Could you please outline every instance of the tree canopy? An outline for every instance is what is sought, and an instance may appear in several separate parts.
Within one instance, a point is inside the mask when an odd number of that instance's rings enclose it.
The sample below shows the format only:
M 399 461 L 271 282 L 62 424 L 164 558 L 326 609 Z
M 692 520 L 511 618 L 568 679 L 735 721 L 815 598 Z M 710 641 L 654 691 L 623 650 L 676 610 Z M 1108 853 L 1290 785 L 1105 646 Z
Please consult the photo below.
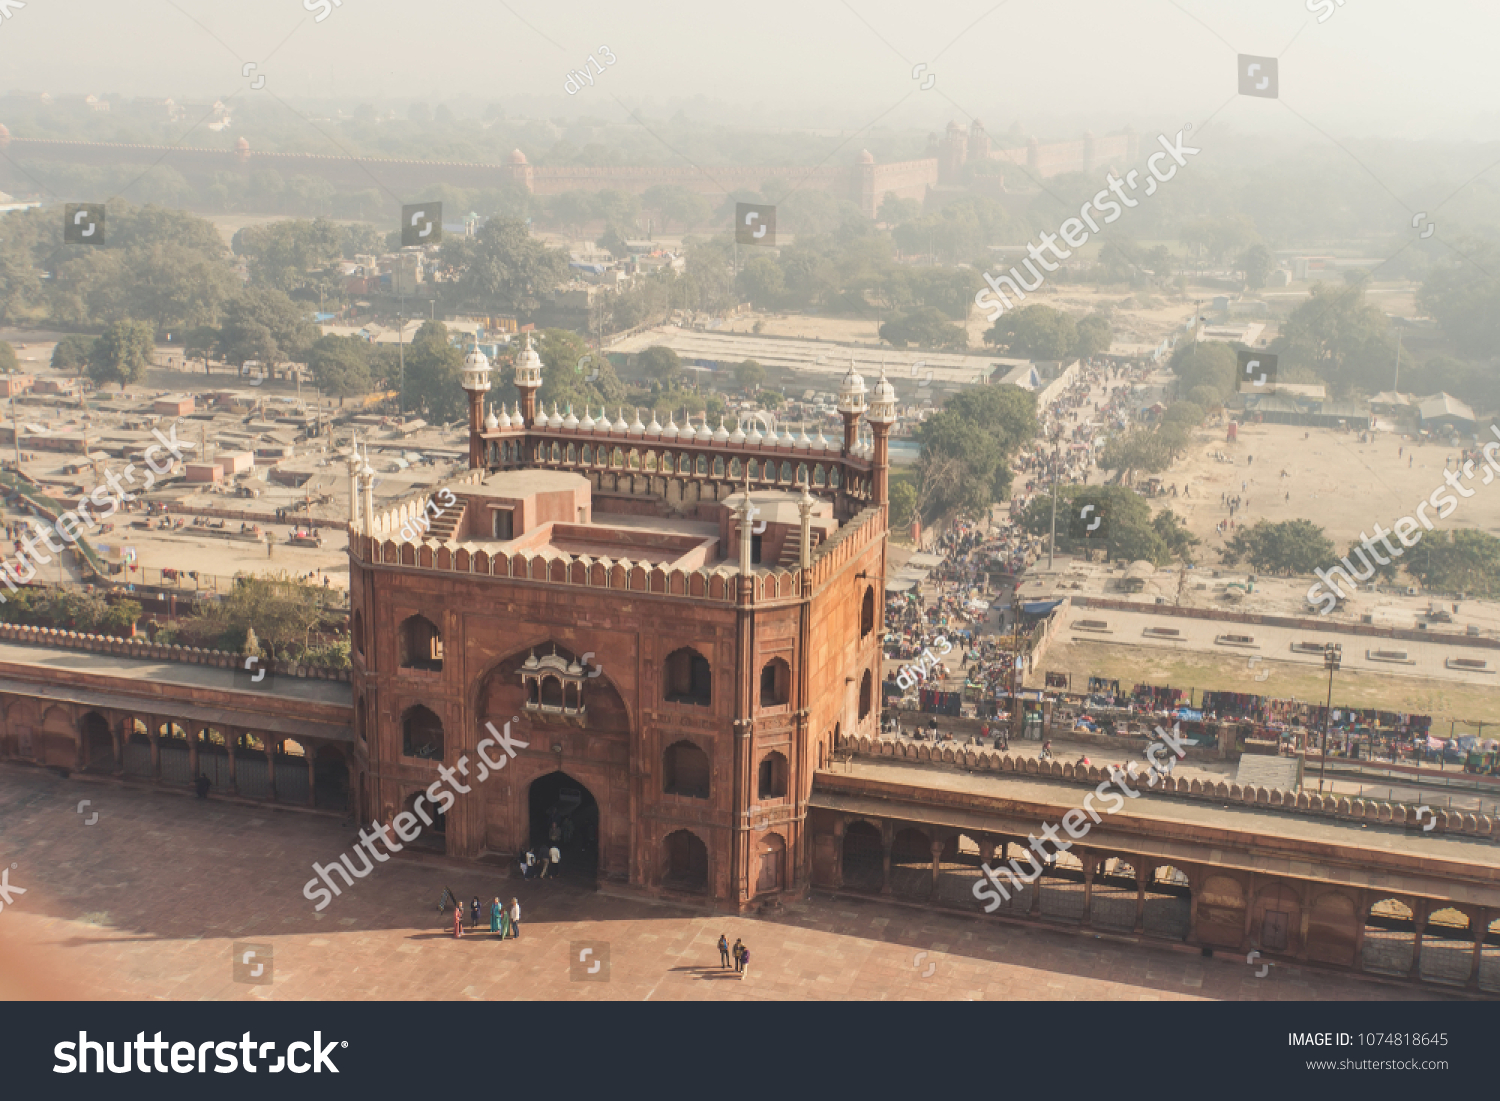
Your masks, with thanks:
M 123 320 L 109 325 L 92 347 L 87 370 L 90 378 L 98 387 L 116 382 L 121 389 L 144 378 L 155 348 L 153 329 L 149 323 Z

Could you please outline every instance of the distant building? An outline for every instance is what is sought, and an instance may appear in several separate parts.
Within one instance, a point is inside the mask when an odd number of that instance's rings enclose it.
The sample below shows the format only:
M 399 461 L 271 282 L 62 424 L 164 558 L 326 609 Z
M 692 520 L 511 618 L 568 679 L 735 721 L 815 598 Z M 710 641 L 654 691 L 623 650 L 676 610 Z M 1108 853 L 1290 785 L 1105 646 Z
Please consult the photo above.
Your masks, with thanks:
M 1478 423 L 1473 410 L 1465 403 L 1444 392 L 1440 392 L 1419 403 L 1417 407 L 1419 422 L 1422 428 L 1431 430 L 1447 427 L 1466 433 L 1473 433 Z

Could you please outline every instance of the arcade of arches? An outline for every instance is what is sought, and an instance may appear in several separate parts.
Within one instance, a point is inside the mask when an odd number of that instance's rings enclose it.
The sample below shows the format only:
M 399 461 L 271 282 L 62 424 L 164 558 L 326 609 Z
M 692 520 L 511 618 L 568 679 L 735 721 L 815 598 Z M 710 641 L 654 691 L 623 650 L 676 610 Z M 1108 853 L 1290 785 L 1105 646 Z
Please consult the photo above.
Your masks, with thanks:
M 302 735 L 293 739 L 277 732 L 172 714 L 167 706 L 159 712 L 48 702 L 29 696 L 0 696 L 0 756 L 124 780 L 190 788 L 199 775 L 206 777 L 217 795 L 300 805 L 339 813 L 351 810 L 350 793 L 356 789 L 355 764 L 346 741 Z
M 983 907 L 973 892 L 987 863 L 1008 895 L 992 913 L 1002 919 L 1055 923 L 1188 944 L 1243 955 L 1253 949 L 1269 960 L 1314 964 L 1500 994 L 1500 910 L 1325 882 L 1285 878 L 1103 849 L 1071 848 L 1028 884 L 1023 879 L 1033 872 L 1027 837 L 964 831 L 904 820 L 815 811 L 813 885 L 854 893 L 890 897 L 983 915 Z M 1023 874 L 1019 889 L 998 869 L 1012 858 Z

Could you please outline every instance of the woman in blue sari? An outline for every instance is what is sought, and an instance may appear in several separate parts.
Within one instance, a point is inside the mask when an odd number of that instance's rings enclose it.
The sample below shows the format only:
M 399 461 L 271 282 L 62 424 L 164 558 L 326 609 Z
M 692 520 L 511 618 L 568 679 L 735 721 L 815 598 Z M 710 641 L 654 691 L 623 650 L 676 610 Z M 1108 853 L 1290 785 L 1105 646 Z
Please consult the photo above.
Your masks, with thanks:
M 505 926 L 504 910 L 497 896 L 492 901 L 490 908 L 490 932 L 500 933 L 500 939 L 504 940 Z

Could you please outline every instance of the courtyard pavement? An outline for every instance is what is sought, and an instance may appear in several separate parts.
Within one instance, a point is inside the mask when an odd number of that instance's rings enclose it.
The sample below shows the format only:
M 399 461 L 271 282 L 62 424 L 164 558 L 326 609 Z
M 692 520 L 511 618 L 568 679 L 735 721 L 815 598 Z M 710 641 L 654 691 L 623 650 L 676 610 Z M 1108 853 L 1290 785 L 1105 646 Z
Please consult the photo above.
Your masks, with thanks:
M 1011 925 L 819 891 L 775 917 L 728 916 L 588 889 L 573 881 L 513 881 L 504 869 L 432 856 L 395 856 L 317 913 L 301 892 L 313 862 L 328 864 L 348 850 L 355 831 L 331 817 L 76 777 L 0 764 L 0 864 L 13 891 L 0 913 L 0 998 L 303 1000 L 367 999 L 554 1000 L 1392 1000 L 1433 998 L 1433 991 L 1278 964 L 1264 979 L 1238 958 L 1203 959 L 1197 952 L 1045 927 Z M 522 939 L 500 942 L 487 932 L 455 939 L 435 904 L 445 886 L 465 900 L 520 897 Z M 719 967 L 716 943 L 721 932 L 752 948 L 751 971 L 744 979 Z

